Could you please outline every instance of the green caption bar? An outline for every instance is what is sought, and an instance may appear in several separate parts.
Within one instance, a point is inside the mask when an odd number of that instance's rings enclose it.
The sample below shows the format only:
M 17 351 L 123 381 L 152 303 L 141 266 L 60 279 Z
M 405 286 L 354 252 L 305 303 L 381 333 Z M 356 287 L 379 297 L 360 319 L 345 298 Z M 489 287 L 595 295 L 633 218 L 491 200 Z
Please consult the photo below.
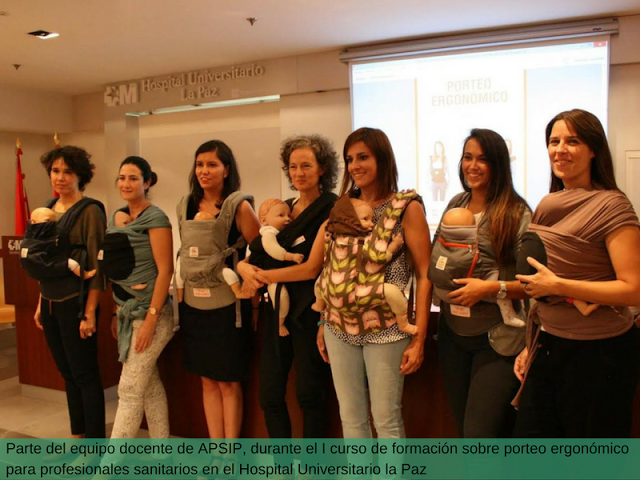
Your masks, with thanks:
M 309 440 L 243 439 L 230 441 L 183 439 L 153 440 L 145 439 L 113 440 L 0 439 L 0 478 L 9 480 L 34 479 L 135 479 L 139 480 L 242 479 L 291 479 L 322 480 L 345 479 L 572 479 L 640 479 L 640 440 L 600 439 L 554 439 L 508 440 L 468 439 L 346 440 L 327 439 Z

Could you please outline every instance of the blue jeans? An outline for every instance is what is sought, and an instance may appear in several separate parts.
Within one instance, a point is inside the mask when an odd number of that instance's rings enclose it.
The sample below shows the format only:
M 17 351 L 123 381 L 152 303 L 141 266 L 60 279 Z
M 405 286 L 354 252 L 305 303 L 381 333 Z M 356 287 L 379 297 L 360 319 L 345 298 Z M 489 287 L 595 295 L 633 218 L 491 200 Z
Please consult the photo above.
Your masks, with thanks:
M 371 411 L 378 438 L 404 438 L 405 434 L 402 413 L 402 397 L 404 376 L 399 373 L 403 354 L 410 341 L 408 337 L 393 343 L 381 345 L 375 344 L 367 344 L 363 346 L 350 345 L 337 338 L 330 328 L 325 328 L 324 332 L 327 351 L 329 356 L 334 385 L 338 399 L 344 438 L 372 438 L 372 433 L 369 418 L 369 399 L 371 404 Z

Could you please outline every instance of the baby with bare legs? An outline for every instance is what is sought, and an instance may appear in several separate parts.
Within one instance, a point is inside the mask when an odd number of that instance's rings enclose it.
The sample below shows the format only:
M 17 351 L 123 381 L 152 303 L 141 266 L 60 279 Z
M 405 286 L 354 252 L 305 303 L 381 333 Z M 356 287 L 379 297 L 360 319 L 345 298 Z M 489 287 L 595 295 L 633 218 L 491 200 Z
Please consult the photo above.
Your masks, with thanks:
M 525 275 L 532 275 L 538 271 L 527 262 L 527 257 L 531 257 L 547 267 L 547 256 L 545 247 L 539 236 L 533 232 L 528 232 L 523 235 L 522 246 L 518 254 L 517 265 L 517 273 Z M 565 300 L 576 308 L 583 316 L 587 316 L 599 308 L 600 304 L 590 303 L 583 300 L 566 297 Z M 545 303 L 548 301 L 547 297 L 537 298 L 537 300 Z
M 54 211 L 48 208 L 42 207 L 33 210 L 30 217 L 30 221 L 35 224 L 51 221 L 56 222 L 56 215 Z M 81 273 L 80 263 L 70 258 L 68 260 L 68 269 L 77 276 L 80 277 Z M 86 280 L 95 276 L 97 270 L 84 271 L 83 279 Z
M 291 261 L 299 264 L 305 259 L 303 255 L 288 252 L 280 246 L 276 238 L 281 229 L 291 222 L 290 213 L 290 208 L 284 201 L 277 199 L 267 199 L 262 204 L 258 212 L 259 219 L 263 226 L 260 230 L 261 243 L 265 253 L 277 260 L 284 261 Z M 231 268 L 222 268 L 222 274 L 224 279 L 238 299 L 247 299 L 253 296 L 242 288 L 237 274 Z M 284 323 L 289 311 L 290 304 L 288 292 L 284 284 L 281 288 L 278 317 L 279 321 L 279 336 L 288 336 L 289 332 Z M 276 293 L 278 284 L 274 283 L 267 286 L 267 289 L 275 308 L 276 300 Z M 206 212 L 199 212 L 193 219 L 197 221 L 214 220 L 214 216 Z M 183 299 L 183 287 L 180 283 L 179 262 L 178 263 L 176 274 L 179 302 Z
M 383 286 L 385 299 L 395 316 L 399 330 L 410 335 L 415 335 L 418 331 L 418 327 L 408 322 L 408 302 L 403 292 L 395 285 L 388 283 L 384 283 Z M 361 200 L 356 198 L 352 198 L 351 202 L 358 218 L 362 226 L 368 231 L 372 231 L 374 227 L 373 218 L 373 210 L 368 204 Z M 386 261 L 390 262 L 393 256 L 402 246 L 404 242 L 401 234 L 395 234 L 392 238 L 388 245 L 386 253 Z M 323 297 L 321 289 L 321 278 L 318 278 L 315 285 L 316 301 L 311 307 L 314 310 L 320 312 L 326 309 L 326 303 Z

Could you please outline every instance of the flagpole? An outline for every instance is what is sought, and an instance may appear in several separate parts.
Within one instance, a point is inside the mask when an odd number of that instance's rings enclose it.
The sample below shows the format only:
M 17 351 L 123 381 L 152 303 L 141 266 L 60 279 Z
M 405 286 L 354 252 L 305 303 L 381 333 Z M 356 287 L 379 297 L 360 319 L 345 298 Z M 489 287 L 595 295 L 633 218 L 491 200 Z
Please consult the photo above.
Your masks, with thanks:
M 60 142 L 59 139 L 57 132 L 55 132 L 53 138 L 55 148 L 57 149 L 61 148 Z M 53 196 L 54 198 L 58 198 L 59 197 L 59 193 L 54 189 L 53 190 Z
M 16 180 L 15 203 L 15 234 L 21 237 L 25 233 L 30 212 L 26 192 L 24 188 L 24 180 L 25 176 L 22 172 L 21 163 L 21 156 L 23 153 L 20 140 L 17 137 L 16 142 Z

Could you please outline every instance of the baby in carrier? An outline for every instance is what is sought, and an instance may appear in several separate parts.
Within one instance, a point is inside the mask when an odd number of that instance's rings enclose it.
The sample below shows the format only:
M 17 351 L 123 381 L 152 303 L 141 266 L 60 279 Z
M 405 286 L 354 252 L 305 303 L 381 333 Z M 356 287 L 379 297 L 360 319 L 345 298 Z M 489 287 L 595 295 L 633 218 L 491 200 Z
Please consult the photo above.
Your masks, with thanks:
M 402 291 L 395 285 L 388 283 L 383 284 L 384 297 L 395 317 L 400 331 L 408 334 L 415 335 L 418 331 L 418 327 L 408 322 L 407 306 L 408 302 Z M 363 228 L 371 232 L 375 226 L 373 222 L 373 210 L 368 204 L 361 200 L 353 197 L 350 201 Z M 386 254 L 386 262 L 388 263 L 396 252 L 401 248 L 404 242 L 401 234 L 395 234 L 392 238 L 387 247 Z M 319 312 L 324 311 L 326 307 L 321 284 L 322 274 L 316 282 L 315 287 L 316 301 L 312 305 L 312 309 Z M 337 238 L 333 243 L 332 248 L 340 248 L 346 251 Z M 366 237 L 362 239 L 366 242 Z
M 114 225 L 117 227 L 123 227 L 131 223 L 132 219 L 130 215 L 123 211 L 119 209 L 114 215 Z M 130 287 L 131 289 L 136 290 L 142 290 L 146 288 L 148 284 L 138 284 Z
M 429 276 L 434 284 L 434 292 L 436 297 L 440 299 L 446 299 L 449 292 L 459 288 L 452 280 L 459 278 L 480 278 L 484 280 L 498 280 L 499 272 L 497 268 L 492 268 L 479 262 L 479 256 L 477 246 L 477 227 L 473 213 L 465 208 L 451 208 L 443 217 L 440 231 L 439 244 L 435 244 L 432 256 L 432 263 Z M 515 311 L 511 299 L 496 299 L 504 324 L 515 327 L 521 327 L 525 326 L 524 313 L 520 315 Z M 465 259 L 459 258 L 460 264 L 454 267 L 452 259 L 463 255 Z M 446 277 L 446 282 L 434 280 L 435 275 Z
M 517 273 L 524 275 L 534 275 L 538 271 L 527 262 L 527 257 L 532 257 L 540 263 L 547 267 L 547 256 L 545 247 L 539 236 L 533 232 L 528 232 L 523 235 L 522 245 L 519 252 L 516 267 Z M 600 307 L 600 304 L 592 304 L 583 300 L 565 297 L 564 300 L 577 308 L 583 316 L 587 316 Z M 549 302 L 549 297 L 542 297 L 535 300 L 545 303 Z M 558 300 L 560 297 L 556 297 Z
M 30 219 L 31 223 L 36 224 L 52 221 L 53 222 L 57 221 L 55 213 L 52 209 L 41 207 L 42 208 L 37 208 L 32 211 Z M 80 264 L 71 258 L 68 258 L 68 269 L 77 276 L 80 277 L 81 273 Z M 83 277 L 84 281 L 95 276 L 97 270 L 93 270 L 85 271 Z
M 283 201 L 278 199 L 267 199 L 261 205 L 258 212 L 260 221 L 263 226 L 260 230 L 261 243 L 266 253 L 273 258 L 280 261 L 290 261 L 300 264 L 304 259 L 303 255 L 288 252 L 280 246 L 276 238 L 281 229 L 291 222 L 289 206 Z M 222 274 L 225 282 L 229 285 L 237 299 L 246 299 L 251 298 L 251 294 L 243 290 L 237 275 L 231 268 L 222 268 Z M 279 336 L 288 336 L 289 332 L 284 323 L 289 311 L 289 294 L 284 284 L 281 288 L 278 317 L 279 321 Z M 178 261 L 176 275 L 179 301 L 183 301 L 184 283 L 181 279 L 180 272 L 180 262 Z M 214 220 L 214 216 L 206 212 L 198 212 L 193 219 L 197 221 Z M 267 288 L 275 309 L 276 295 L 278 284 L 269 284 Z

